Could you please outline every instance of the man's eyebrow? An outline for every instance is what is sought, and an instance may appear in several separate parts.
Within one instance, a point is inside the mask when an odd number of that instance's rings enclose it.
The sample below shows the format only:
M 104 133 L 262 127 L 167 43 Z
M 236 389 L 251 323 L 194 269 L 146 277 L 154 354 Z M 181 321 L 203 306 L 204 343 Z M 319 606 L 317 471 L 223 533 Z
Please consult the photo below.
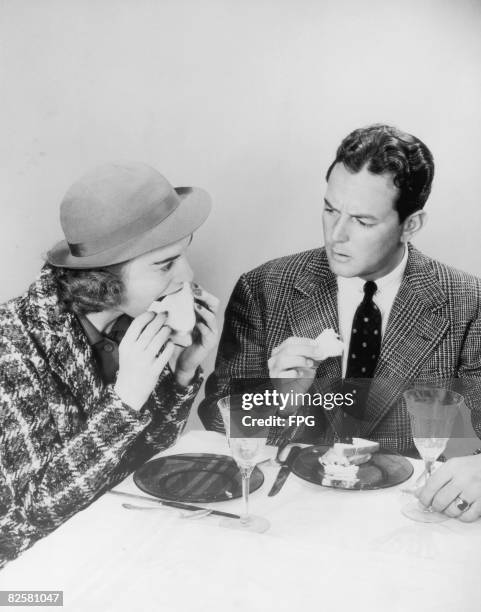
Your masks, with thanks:
M 378 219 L 379 218 L 374 215 L 366 214 L 357 214 L 353 215 L 348 215 L 352 218 L 361 219 L 367 219 L 377 221 Z M 335 211 L 339 212 L 325 197 L 324 200 L 325 204 Z

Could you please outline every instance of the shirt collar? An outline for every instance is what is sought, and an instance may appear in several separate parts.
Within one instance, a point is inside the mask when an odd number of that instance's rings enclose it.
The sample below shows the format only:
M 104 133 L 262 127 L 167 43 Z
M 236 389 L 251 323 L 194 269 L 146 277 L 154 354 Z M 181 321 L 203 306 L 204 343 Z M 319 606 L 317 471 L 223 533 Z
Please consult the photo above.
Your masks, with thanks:
M 99 342 L 104 339 L 104 338 L 97 328 L 93 325 L 87 317 L 83 315 L 77 315 L 77 318 L 85 334 L 87 339 L 90 346 L 93 346 Z
M 389 287 L 395 285 L 400 285 L 406 268 L 408 257 L 408 249 L 405 245 L 403 257 L 400 262 L 391 272 L 380 278 L 375 280 L 379 292 L 385 291 Z M 366 281 L 358 277 L 349 277 L 351 278 L 337 276 L 338 288 L 344 291 L 358 291 L 362 293 Z
M 77 318 L 86 336 L 88 342 L 91 347 L 102 341 L 108 339 L 113 341 L 119 343 L 133 319 L 127 315 L 123 314 L 118 317 L 114 322 L 109 332 L 102 334 L 85 315 L 77 315 Z

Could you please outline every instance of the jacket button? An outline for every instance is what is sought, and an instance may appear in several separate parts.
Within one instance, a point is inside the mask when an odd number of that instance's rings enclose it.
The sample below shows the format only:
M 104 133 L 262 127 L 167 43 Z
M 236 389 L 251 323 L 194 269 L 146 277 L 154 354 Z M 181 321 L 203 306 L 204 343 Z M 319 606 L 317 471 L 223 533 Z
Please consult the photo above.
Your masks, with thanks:
M 113 351 L 113 347 L 112 344 L 108 343 L 105 343 L 103 347 L 103 350 L 106 352 L 111 353 Z

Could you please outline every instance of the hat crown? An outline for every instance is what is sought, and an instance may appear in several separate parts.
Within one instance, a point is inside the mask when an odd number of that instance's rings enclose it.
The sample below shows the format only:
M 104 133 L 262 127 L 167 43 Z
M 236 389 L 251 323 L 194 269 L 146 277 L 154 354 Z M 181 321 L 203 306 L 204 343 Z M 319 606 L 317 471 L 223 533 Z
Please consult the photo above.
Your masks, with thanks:
M 70 187 L 61 202 L 60 219 L 66 240 L 70 243 L 81 243 L 106 237 L 148 215 L 160 207 L 166 206 L 165 215 L 169 213 L 173 203 L 178 205 L 180 201 L 176 192 L 169 182 L 158 171 L 146 164 L 138 163 L 109 163 L 97 167 L 85 174 Z

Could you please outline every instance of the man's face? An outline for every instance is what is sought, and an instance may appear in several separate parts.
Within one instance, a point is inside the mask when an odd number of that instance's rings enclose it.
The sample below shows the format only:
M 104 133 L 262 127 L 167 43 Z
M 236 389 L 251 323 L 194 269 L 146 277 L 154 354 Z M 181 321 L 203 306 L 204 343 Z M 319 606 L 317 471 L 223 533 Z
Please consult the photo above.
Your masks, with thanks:
M 151 251 L 127 262 L 122 269 L 122 278 L 124 285 L 124 292 L 119 309 L 130 316 L 135 317 L 147 310 L 152 301 L 156 300 L 181 288 L 184 281 L 191 282 L 193 278 L 193 273 L 185 256 L 185 252 L 191 241 L 190 236 L 171 245 Z
M 374 175 L 364 168 L 357 173 L 349 172 L 341 162 L 333 167 L 327 185 L 323 215 L 324 240 L 330 268 L 337 275 L 345 277 L 360 277 L 366 280 L 374 280 L 390 272 L 401 260 L 403 253 L 403 244 L 401 240 L 404 224 L 399 223 L 399 217 L 394 205 L 398 192 L 390 174 Z

